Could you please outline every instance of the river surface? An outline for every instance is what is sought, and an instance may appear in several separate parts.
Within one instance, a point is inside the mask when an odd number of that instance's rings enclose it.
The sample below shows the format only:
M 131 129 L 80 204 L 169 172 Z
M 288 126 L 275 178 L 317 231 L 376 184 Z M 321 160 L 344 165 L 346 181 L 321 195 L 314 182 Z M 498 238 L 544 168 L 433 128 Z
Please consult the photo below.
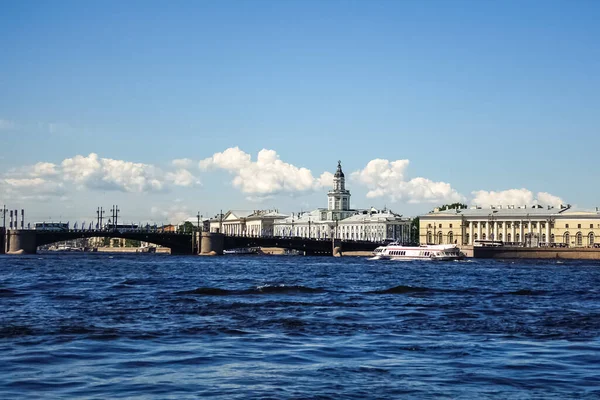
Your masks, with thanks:
M 77 254 L 0 256 L 0 399 L 95 398 L 191 399 L 206 398 L 238 399 L 259 398 L 284 399 L 444 398 L 543 399 L 600 398 L 600 263 L 586 262 L 468 260 L 463 262 L 417 262 L 377 261 L 356 257 L 251 256 L 183 257 L 163 255 Z

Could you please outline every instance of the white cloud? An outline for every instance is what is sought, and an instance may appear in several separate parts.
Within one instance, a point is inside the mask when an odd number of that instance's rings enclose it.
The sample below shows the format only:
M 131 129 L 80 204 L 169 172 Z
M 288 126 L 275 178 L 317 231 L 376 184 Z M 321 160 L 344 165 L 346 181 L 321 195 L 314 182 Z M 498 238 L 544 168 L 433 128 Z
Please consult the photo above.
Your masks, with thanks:
M 160 191 L 165 189 L 161 178 L 162 172 L 154 166 L 146 164 L 105 158 L 99 158 L 97 154 L 92 153 L 87 157 L 79 155 L 65 160 L 61 163 L 63 175 L 65 180 L 73 182 L 80 186 L 94 189 L 117 190 L 129 192 L 141 192 Z
M 52 176 L 59 174 L 56 169 L 56 165 L 52 163 L 44 162 L 39 162 L 33 166 L 31 170 L 30 175 L 35 177 Z
M 357 171 L 351 174 L 352 179 L 366 186 L 369 190 L 367 194 L 367 198 L 387 197 L 392 201 L 404 201 L 410 203 L 445 203 L 460 202 L 465 200 L 465 197 L 452 188 L 450 184 L 443 182 L 435 182 L 425 178 L 419 177 L 408 180 L 405 177 L 407 168 L 409 164 L 409 160 L 401 160 L 391 161 L 383 159 L 374 159 L 369 162 L 363 170 Z
M 186 169 L 179 169 L 174 172 L 169 172 L 166 176 L 167 180 L 173 183 L 174 185 L 179 186 L 188 187 L 201 184 L 200 182 L 191 172 Z
M 181 202 L 176 200 L 170 205 L 166 207 L 162 207 L 154 206 L 150 210 L 152 218 L 156 220 L 157 223 L 164 223 L 179 224 L 192 217 L 192 214 L 187 206 L 181 204 Z
M 30 199 L 39 200 L 45 200 L 51 197 L 64 196 L 66 192 L 64 185 L 53 181 L 37 177 L 35 178 L 30 178 L 14 179 L 12 178 L 0 180 L 2 189 L 3 195 L 11 199 L 19 199 L 26 200 Z
M 188 169 L 192 167 L 194 163 L 194 161 L 190 159 L 186 158 L 181 158 L 183 159 L 175 159 L 171 161 L 172 165 L 177 168 Z
M 274 150 L 262 149 L 258 154 L 256 162 L 251 160 L 251 155 L 243 151 L 234 146 L 201 161 L 199 165 L 201 169 L 219 168 L 226 170 L 235 175 L 232 182 L 233 186 L 239 189 L 253 199 L 264 198 L 270 195 L 287 193 L 292 194 L 311 191 L 322 186 L 326 175 L 321 175 L 319 179 L 314 178 L 310 170 L 287 163 L 282 161 Z
M 545 192 L 540 192 L 534 197 L 534 193 L 527 189 L 523 188 L 521 189 L 512 189 L 501 191 L 489 191 L 481 190 L 472 192 L 473 198 L 471 202 L 474 205 L 482 206 L 499 205 L 513 205 L 518 206 L 538 204 L 545 205 L 558 206 L 565 203 L 561 198 Z
M 245 153 L 237 147 L 229 148 L 222 152 L 213 154 L 213 156 L 200 161 L 199 166 L 202 169 L 219 168 L 231 171 L 240 170 L 247 167 L 252 163 L 250 154 Z
M 73 185 L 79 189 L 104 190 L 115 190 L 124 192 L 143 193 L 164 191 L 174 186 L 191 186 L 200 184 L 199 180 L 189 171 L 183 168 L 166 172 L 152 165 L 99 157 L 96 153 L 92 153 L 87 156 L 78 155 L 64 160 L 59 164 L 44 162 L 39 162 L 33 165 L 14 168 L 0 176 L 0 196 L 17 199 L 36 198 L 55 196 L 63 196 L 66 192 L 74 189 Z

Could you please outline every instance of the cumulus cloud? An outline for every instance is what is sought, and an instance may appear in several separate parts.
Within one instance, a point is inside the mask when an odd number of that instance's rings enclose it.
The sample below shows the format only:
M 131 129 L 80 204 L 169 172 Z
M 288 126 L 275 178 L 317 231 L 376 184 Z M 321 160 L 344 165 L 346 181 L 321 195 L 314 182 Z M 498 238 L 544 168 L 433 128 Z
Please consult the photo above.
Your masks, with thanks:
M 159 223 L 166 223 L 179 224 L 192 217 L 193 213 L 191 213 L 188 207 L 182 203 L 180 199 L 175 199 L 171 204 L 166 207 L 153 206 L 150 211 L 152 218 L 156 220 L 158 224 Z
M 352 179 L 361 184 L 365 185 L 369 190 L 367 194 L 367 198 L 387 197 L 392 201 L 404 201 L 410 203 L 446 203 L 461 202 L 465 200 L 465 197 L 452 188 L 450 184 L 443 182 L 437 182 L 421 177 L 406 180 L 406 170 L 409 164 L 409 160 L 401 160 L 391 161 L 383 159 L 374 159 L 367 164 L 364 169 L 356 171 L 351 174 Z
M 179 186 L 188 187 L 201 184 L 200 182 L 191 172 L 186 169 L 181 168 L 175 171 L 176 172 L 171 172 L 167 173 L 166 177 L 168 181 L 172 182 L 174 185 Z
M 181 158 L 183 159 L 173 159 L 171 163 L 173 167 L 184 169 L 188 169 L 192 167 L 194 163 L 194 161 L 190 159 L 186 158 Z
M 66 192 L 65 188 L 63 184 L 37 177 L 38 178 L 30 178 L 14 179 L 12 178 L 0 180 L 2 188 L 2 192 L 1 194 L 7 198 L 14 199 L 16 198 L 26 200 L 45 200 L 51 197 L 60 196 L 64 196 Z
M 324 180 L 328 175 L 323 174 L 318 178 L 314 178 L 310 170 L 287 163 L 281 160 L 275 151 L 266 149 L 259 151 L 256 161 L 252 161 L 251 155 L 241 150 L 237 147 L 233 147 L 200 161 L 199 167 L 204 170 L 215 168 L 226 170 L 235 175 L 231 184 L 254 199 L 266 197 L 270 195 L 286 193 L 291 194 L 311 191 L 323 186 Z M 331 180 L 326 184 L 331 185 Z
M 561 198 L 545 192 L 540 192 L 536 195 L 532 192 L 524 188 L 519 189 L 512 189 L 501 191 L 489 191 L 481 190 L 472 192 L 473 197 L 472 204 L 480 206 L 501 205 L 514 205 L 518 206 L 538 204 L 545 205 L 558 206 L 565 203 Z
M 117 190 L 129 192 L 140 192 L 159 191 L 163 190 L 163 183 L 161 179 L 161 171 L 151 165 L 120 160 L 101 158 L 96 153 L 92 153 L 87 157 L 79 155 L 65 160 L 61 163 L 63 175 L 65 180 L 73 182 L 81 187 L 85 187 L 94 189 Z
M 33 165 L 20 167 L 9 170 L 0 177 L 0 196 L 17 199 L 38 198 L 46 198 L 52 196 L 63 196 L 67 191 L 73 189 L 112 190 L 136 193 L 159 192 L 174 186 L 181 186 L 188 187 L 200 184 L 199 180 L 187 169 L 181 168 L 171 171 L 165 171 L 153 165 L 99 157 L 96 153 L 92 153 L 87 156 L 79 155 L 65 159 L 59 164 L 47 162 L 39 162 Z
M 40 162 L 35 164 L 31 169 L 30 175 L 36 177 L 53 176 L 58 174 L 58 171 L 56 169 L 56 165 L 52 163 L 44 162 Z

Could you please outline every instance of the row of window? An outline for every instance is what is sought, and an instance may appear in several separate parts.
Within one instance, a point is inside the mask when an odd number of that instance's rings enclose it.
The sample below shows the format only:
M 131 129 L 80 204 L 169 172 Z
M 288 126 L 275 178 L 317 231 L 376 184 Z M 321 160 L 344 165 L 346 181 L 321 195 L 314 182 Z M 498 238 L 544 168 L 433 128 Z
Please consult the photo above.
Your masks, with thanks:
M 473 227 L 477 228 L 480 223 L 482 228 L 486 228 L 486 222 L 470 222 L 472 223 L 467 223 L 467 227 L 469 224 L 473 224 Z M 540 221 L 540 227 L 545 230 L 546 227 L 546 223 Z M 531 222 L 532 229 L 537 229 L 537 222 Z M 495 222 L 499 228 L 503 228 L 503 222 Z M 512 226 L 511 222 L 506 222 L 506 227 L 510 229 Z M 528 228 L 529 222 L 523 222 L 523 227 Z M 551 221 L 550 226 L 553 230 L 555 227 L 555 223 Z M 519 223 L 515 222 L 513 227 L 518 228 L 519 227 Z M 590 229 L 594 229 L 594 223 L 588 225 Z M 582 224 L 577 224 L 577 228 L 580 229 L 582 228 Z M 449 223 L 449 229 L 453 228 L 453 224 Z M 565 224 L 565 229 L 569 229 L 569 224 Z M 428 228 L 433 228 L 433 225 L 429 223 Z M 442 229 L 442 224 L 438 224 L 438 228 Z M 600 224 L 598 224 L 597 228 L 600 228 Z M 491 225 L 494 223 L 492 222 L 489 224 Z
M 533 234 L 526 234 L 522 237 L 525 241 L 533 239 L 543 243 L 547 243 L 547 235 L 544 233 L 539 237 Z M 575 235 L 575 244 L 580 246 L 583 245 L 583 236 L 582 232 L 577 232 Z M 499 233 L 497 240 L 501 241 L 512 242 L 513 240 L 511 233 L 508 233 L 505 240 L 502 233 Z M 587 236 L 587 244 L 591 245 L 595 244 L 595 234 L 591 231 Z M 563 234 L 563 243 L 571 244 L 571 234 L 567 232 Z M 484 232 L 481 236 L 481 240 L 496 240 L 493 233 L 488 236 Z M 451 244 L 454 243 L 454 237 L 452 232 L 447 233 L 447 243 Z M 443 235 L 441 231 L 437 235 L 437 244 L 443 244 Z M 514 242 L 521 242 L 521 235 L 517 232 L 514 237 Z M 427 243 L 433 243 L 433 238 L 430 231 L 427 236 Z M 555 243 L 555 234 L 550 234 L 550 243 Z M 477 233 L 473 233 L 473 241 L 478 240 L 479 238 Z M 470 234 L 466 233 L 466 242 L 471 243 L 470 238 Z

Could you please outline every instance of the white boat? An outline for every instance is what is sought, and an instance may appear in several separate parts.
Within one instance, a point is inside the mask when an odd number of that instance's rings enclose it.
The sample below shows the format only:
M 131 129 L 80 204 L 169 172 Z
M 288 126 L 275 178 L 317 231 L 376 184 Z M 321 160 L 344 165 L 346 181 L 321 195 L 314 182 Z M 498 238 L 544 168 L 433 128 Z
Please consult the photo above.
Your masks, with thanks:
M 233 249 L 223 250 L 223 254 L 228 255 L 249 255 L 260 254 L 263 252 L 259 249 L 261 248 L 253 247 L 250 247 L 246 248 L 235 248 Z
M 452 244 L 442 245 L 405 246 L 398 243 L 391 243 L 386 246 L 380 246 L 373 251 L 374 259 L 409 260 L 434 260 L 443 261 L 460 260 L 465 258 L 465 254 L 461 252 L 457 246 Z

